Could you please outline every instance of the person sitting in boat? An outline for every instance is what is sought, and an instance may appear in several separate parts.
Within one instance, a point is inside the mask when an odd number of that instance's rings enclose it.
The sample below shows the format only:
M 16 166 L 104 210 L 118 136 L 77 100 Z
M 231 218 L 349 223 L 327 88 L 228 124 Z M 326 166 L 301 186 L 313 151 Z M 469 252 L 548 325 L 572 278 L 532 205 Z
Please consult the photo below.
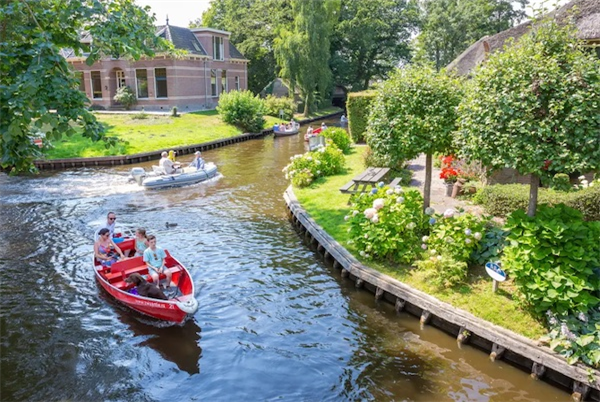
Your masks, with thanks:
M 279 127 L 280 127 L 278 123 L 275 123 L 273 127 L 274 132 L 275 131 L 279 131 Z
M 321 123 L 321 131 L 323 131 L 327 129 L 327 127 L 325 123 L 323 123 L 325 122 Z
M 138 228 L 136 231 L 135 236 L 135 256 L 143 256 L 143 252 L 148 248 L 148 238 L 147 240 L 146 230 L 142 228 Z
M 201 156 L 201 152 L 200 151 L 196 151 L 194 160 L 191 162 L 189 166 L 192 167 L 193 167 L 197 170 L 199 170 L 204 169 L 205 163 Z
M 148 271 L 155 284 L 159 284 L 160 274 L 164 274 L 168 283 L 167 290 L 172 286 L 176 286 L 172 281 L 172 273 L 165 265 L 166 254 L 163 248 L 155 246 L 157 241 L 155 235 L 148 235 L 148 241 L 149 247 L 144 251 L 143 260 L 148 265 Z
M 165 151 L 161 153 L 161 158 L 159 162 L 159 166 L 164 170 L 166 174 L 173 174 L 178 173 L 178 166 L 174 162 L 169 159 L 168 155 L 169 154 Z
M 105 224 L 98 229 L 95 233 L 94 241 L 98 240 L 100 236 L 99 235 L 100 231 L 105 228 L 109 231 L 111 239 L 116 243 L 119 243 L 125 240 L 120 237 L 115 237 L 114 231 L 115 231 L 116 218 L 116 214 L 112 211 L 107 213 L 107 220 Z
M 125 257 L 123 253 L 119 247 L 114 243 L 110 235 L 109 229 L 104 228 L 99 231 L 99 236 L 98 240 L 94 244 L 94 254 L 96 258 L 102 266 L 106 267 L 110 267 L 116 262 L 120 259 L 124 259 Z
M 176 152 L 174 150 L 170 150 L 168 153 L 168 159 L 172 161 L 174 164 L 176 161 Z

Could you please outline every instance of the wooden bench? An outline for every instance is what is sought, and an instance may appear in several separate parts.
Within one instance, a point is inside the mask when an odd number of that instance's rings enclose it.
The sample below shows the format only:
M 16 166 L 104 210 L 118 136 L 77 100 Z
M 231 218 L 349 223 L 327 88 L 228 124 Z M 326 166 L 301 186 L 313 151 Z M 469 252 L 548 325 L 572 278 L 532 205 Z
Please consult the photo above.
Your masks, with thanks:
M 401 183 L 401 179 L 400 177 L 396 177 L 390 182 L 389 186 L 390 188 L 394 188 L 399 185 L 400 181 Z
M 353 194 L 355 191 L 351 189 L 356 186 L 356 183 L 352 180 L 339 189 L 340 192 L 346 194 Z

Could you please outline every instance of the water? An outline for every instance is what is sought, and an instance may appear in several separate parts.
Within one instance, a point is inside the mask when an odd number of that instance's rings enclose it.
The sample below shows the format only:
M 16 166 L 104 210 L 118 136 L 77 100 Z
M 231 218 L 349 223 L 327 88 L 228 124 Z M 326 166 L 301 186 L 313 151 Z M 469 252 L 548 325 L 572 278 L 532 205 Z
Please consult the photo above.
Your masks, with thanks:
M 486 354 L 466 346 L 459 350 L 454 339 L 429 326 L 421 330 L 417 318 L 403 314 L 397 315 L 389 304 L 376 302 L 370 292 L 355 290 L 353 282 L 340 279 L 338 272 L 324 266 L 302 242 L 287 220 L 282 194 L 287 185 L 281 170 L 292 155 L 303 152 L 304 143 L 301 136 L 255 140 L 203 153 L 204 158 L 218 164 L 220 175 L 216 180 L 184 188 L 147 191 L 125 181 L 130 166 L 45 173 L 35 178 L 0 178 L 0 292 L 2 303 L 0 327 L 0 400 L 147 401 L 352 401 L 356 400 L 457 401 L 567 401 L 568 395 L 502 362 L 491 363 Z M 166 326 L 136 314 L 112 301 L 96 284 L 91 268 L 92 232 L 109 210 L 117 212 L 117 222 L 140 226 L 157 235 L 159 245 L 168 249 L 189 268 L 195 282 L 200 309 L 184 326 Z M 178 224 L 167 229 L 165 222 Z

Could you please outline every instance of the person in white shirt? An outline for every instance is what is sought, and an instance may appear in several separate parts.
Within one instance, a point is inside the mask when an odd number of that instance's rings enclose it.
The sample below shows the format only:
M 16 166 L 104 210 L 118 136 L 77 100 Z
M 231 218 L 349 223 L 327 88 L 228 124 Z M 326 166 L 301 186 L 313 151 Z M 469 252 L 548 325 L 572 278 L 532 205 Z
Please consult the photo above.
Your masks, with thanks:
M 166 174 L 173 174 L 177 172 L 177 169 L 173 162 L 168 158 L 168 154 L 166 151 L 161 153 L 161 158 L 159 162 L 159 166 L 164 170 Z
M 197 170 L 200 170 L 204 168 L 205 163 L 201 156 L 201 152 L 200 151 L 196 151 L 194 160 L 190 163 L 189 167 L 193 167 Z

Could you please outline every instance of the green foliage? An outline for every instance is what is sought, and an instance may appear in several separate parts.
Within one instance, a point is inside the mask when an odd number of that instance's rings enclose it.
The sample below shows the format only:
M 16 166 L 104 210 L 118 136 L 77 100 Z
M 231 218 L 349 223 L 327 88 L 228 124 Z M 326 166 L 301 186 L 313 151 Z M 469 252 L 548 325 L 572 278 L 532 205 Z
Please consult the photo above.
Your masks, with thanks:
M 296 155 L 290 158 L 291 162 L 283 169 L 286 179 L 290 179 L 294 186 L 302 188 L 311 184 L 313 180 L 319 177 L 334 175 L 341 172 L 344 168 L 345 160 L 343 153 L 334 145 L 329 141 L 327 146 L 318 149 L 314 151 Z
M 399 187 L 392 189 L 387 186 L 381 186 L 368 193 L 355 194 L 351 197 L 352 211 L 346 218 L 350 226 L 349 235 L 363 259 L 384 260 L 409 264 L 418 258 L 421 252 L 421 239 L 427 228 L 427 220 L 422 211 L 422 197 L 418 190 L 413 189 L 405 191 Z
M 483 206 L 489 214 L 501 217 L 506 217 L 511 213 L 519 209 L 526 210 L 529 198 L 529 191 L 527 186 L 519 184 L 511 184 L 509 185 L 496 185 L 486 186 L 480 189 L 473 199 L 474 202 Z M 588 187 L 581 190 L 567 193 L 543 188 L 539 190 L 539 202 L 554 205 L 561 203 L 578 210 L 583 213 L 585 220 L 590 221 L 600 221 L 600 184 L 592 187 Z
M 247 132 L 258 132 L 263 129 L 265 124 L 264 113 L 264 106 L 262 101 L 259 97 L 254 95 L 249 91 L 229 91 L 231 92 L 221 94 L 218 105 L 216 109 L 221 116 L 224 122 L 235 125 Z
M 550 348 L 565 357 L 569 364 L 574 364 L 580 361 L 594 368 L 600 368 L 600 312 L 592 310 L 587 314 L 581 313 L 576 315 L 564 314 L 560 314 L 556 315 L 549 311 L 546 313 L 551 330 L 545 340 Z
M 491 224 L 486 227 L 485 233 L 480 241 L 479 247 L 474 250 L 471 256 L 471 260 L 482 267 L 488 262 L 493 262 L 500 261 L 506 242 L 506 237 L 508 236 L 508 232 L 502 228 Z
M 494 0 L 466 1 L 451 0 L 422 1 L 424 16 L 421 31 L 415 42 L 416 47 L 415 58 L 420 61 L 427 60 L 435 64 L 437 71 L 447 65 L 472 44 L 485 36 L 501 32 L 513 26 L 525 17 L 524 9 L 528 1 Z M 513 6 L 520 3 L 520 7 Z
M 401 62 L 407 62 L 410 58 L 409 42 L 412 34 L 418 24 L 418 8 L 416 2 L 391 0 L 363 0 L 359 1 L 343 1 L 340 10 L 339 19 L 334 28 L 331 41 L 331 66 L 335 83 L 356 91 L 367 89 L 371 80 L 375 78 L 383 78 Z
M 340 149 L 343 153 L 347 154 L 351 148 L 351 140 L 348 135 L 345 129 L 334 127 L 330 127 L 320 133 L 324 137 L 331 140 L 336 147 Z
M 600 60 L 584 48 L 582 43 L 577 39 L 572 26 L 560 26 L 554 21 L 542 21 L 516 43 L 500 52 L 494 52 L 476 72 L 466 96 L 459 109 L 460 117 L 460 134 L 457 141 L 462 153 L 472 159 L 481 160 L 484 165 L 494 169 L 508 167 L 516 169 L 520 174 L 542 176 L 549 170 L 555 173 L 585 172 L 600 169 L 600 89 Z M 528 210 L 530 215 L 535 214 L 535 197 L 531 197 Z M 534 195 L 537 187 L 533 187 Z
M 147 113 L 143 111 L 142 112 L 132 115 L 132 119 L 137 120 L 141 120 L 148 119 L 149 117 L 148 113 Z
M 290 90 L 293 94 L 297 84 L 305 101 L 304 114 L 307 118 L 316 105 L 318 98 L 328 98 L 331 82 L 331 71 L 329 67 L 330 49 L 330 35 L 336 16 L 339 11 L 339 0 L 292 0 L 292 14 L 294 18 L 293 31 L 283 27 L 274 42 L 274 49 L 277 65 L 281 68 L 280 76 L 290 81 Z
M 371 104 L 375 98 L 377 92 L 373 91 L 362 91 L 364 92 L 348 93 L 346 105 L 348 114 L 348 129 L 355 143 L 364 142 L 367 129 L 369 112 Z
M 433 255 L 424 260 L 418 260 L 415 264 L 419 270 L 423 272 L 425 280 L 430 283 L 439 288 L 451 288 L 461 283 L 466 279 L 468 271 L 468 264 L 464 261 L 458 261 L 447 255 Z
M 593 294 L 600 287 L 600 277 L 592 270 L 600 266 L 600 222 L 585 222 L 580 212 L 562 204 L 552 207 L 541 205 L 535 217 L 529 217 L 520 209 L 509 216 L 506 226 L 510 233 L 507 239 L 509 245 L 505 247 L 502 259 L 503 267 L 513 278 L 523 296 L 537 314 L 541 314 L 549 310 L 555 313 L 586 312 L 600 302 Z
M 268 95 L 263 101 L 265 106 L 265 113 L 271 116 L 280 117 L 279 111 L 282 110 L 284 111 L 283 119 L 288 120 L 292 119 L 296 108 L 295 102 L 292 98 L 284 97 L 277 97 L 272 95 Z
M 132 89 L 128 86 L 124 86 L 119 88 L 118 88 L 116 93 L 114 97 L 113 96 L 114 101 L 118 102 L 124 106 L 126 110 L 130 110 L 131 106 L 137 103 L 137 99 Z
M 573 186 L 571 185 L 569 176 L 567 174 L 563 173 L 558 173 L 553 176 L 553 177 L 550 183 L 550 187 L 558 191 L 562 191 L 567 192 L 573 190 Z
M 485 232 L 484 225 L 478 217 L 474 215 L 463 213 L 459 213 L 453 209 L 449 209 L 443 213 L 434 215 L 430 219 L 431 228 L 429 236 L 424 236 L 422 248 L 427 249 L 430 254 L 435 256 L 440 254 L 446 256 L 451 257 L 452 260 L 465 262 L 469 261 L 471 255 L 478 247 Z
M 0 154 L 0 168 L 9 171 L 13 174 L 34 170 L 33 160 L 40 156 L 38 148 L 29 141 L 31 134 L 42 129 L 50 141 L 58 140 L 62 135 L 71 136 L 81 127 L 84 136 L 96 140 L 103 139 L 103 128 L 87 108 L 88 99 L 79 89 L 79 81 L 71 67 L 60 54 L 60 48 L 72 48 L 77 55 L 82 55 L 84 51 L 90 51 L 85 63 L 91 65 L 104 55 L 115 57 L 129 56 L 137 60 L 143 55 L 151 55 L 166 42 L 155 36 L 154 20 L 131 0 L 91 0 L 83 2 L 76 0 L 68 0 L 57 2 L 49 0 L 31 1 L 9 0 L 0 3 L 2 63 L 0 63 L 1 90 L 0 95 L 0 134 L 2 138 Z M 94 46 L 87 50 L 79 40 L 82 31 L 88 32 L 93 38 Z M 106 141 L 108 147 L 112 145 L 110 141 Z

